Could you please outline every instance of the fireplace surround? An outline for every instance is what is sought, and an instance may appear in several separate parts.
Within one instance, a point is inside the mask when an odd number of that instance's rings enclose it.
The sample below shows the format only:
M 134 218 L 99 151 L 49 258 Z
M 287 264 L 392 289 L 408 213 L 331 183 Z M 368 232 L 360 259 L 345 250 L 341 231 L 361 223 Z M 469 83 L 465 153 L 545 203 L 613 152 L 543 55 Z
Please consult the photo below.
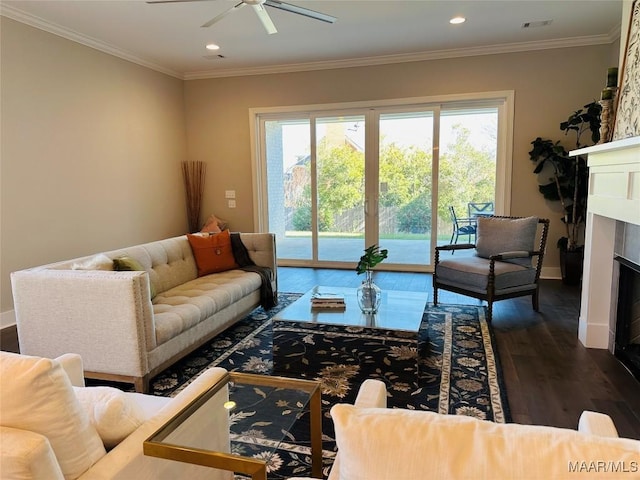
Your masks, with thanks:
M 579 340 L 585 347 L 607 349 L 613 353 L 615 349 L 615 334 L 618 303 L 620 264 L 613 259 L 618 256 L 640 265 L 640 178 L 640 137 L 633 137 L 573 151 L 571 155 L 588 155 L 587 163 L 589 167 L 589 187 L 585 236 L 585 253 L 578 335 Z

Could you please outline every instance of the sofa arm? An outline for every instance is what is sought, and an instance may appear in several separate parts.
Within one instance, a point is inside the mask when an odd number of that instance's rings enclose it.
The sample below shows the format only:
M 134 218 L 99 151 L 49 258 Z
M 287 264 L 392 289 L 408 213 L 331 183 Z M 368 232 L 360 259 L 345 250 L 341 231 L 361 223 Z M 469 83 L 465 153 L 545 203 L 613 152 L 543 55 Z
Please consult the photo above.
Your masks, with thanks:
M 221 380 L 227 373 L 225 369 L 214 367 L 203 372 L 154 416 L 147 421 L 82 475 L 79 480 L 124 480 L 137 479 L 172 480 L 180 478 L 187 478 L 191 480 L 232 480 L 233 473 L 211 468 L 148 456 L 143 454 L 143 443 L 163 425 L 196 398 Z M 228 438 L 229 430 L 228 425 L 219 425 L 220 431 L 211 433 L 225 434 Z
M 585 433 L 606 437 L 612 437 L 616 438 L 619 436 L 616 428 L 612 420 L 608 415 L 591 411 L 584 411 L 580 417 L 578 425 L 578 431 Z
M 240 232 L 240 239 L 247 249 L 251 259 L 256 265 L 270 268 L 272 272 L 272 282 L 275 294 L 277 291 L 277 264 L 276 249 L 275 234 L 269 233 L 244 233 Z
M 0 461 L 2 478 L 11 479 L 54 480 L 64 480 L 63 475 L 49 441 L 46 437 L 38 433 L 4 426 L 0 426 Z
M 357 397 L 354 404 L 356 407 L 363 408 L 387 408 L 387 397 L 386 386 L 382 381 L 371 379 L 367 379 L 362 384 L 359 389 Z
M 78 387 L 84 387 L 85 385 L 83 364 L 81 356 L 77 354 L 64 354 L 54 359 L 60 364 L 70 380 L 72 385 Z
M 131 376 L 142 376 L 147 373 L 147 352 L 155 347 L 155 331 L 147 272 L 86 271 L 78 270 L 34 269 L 11 273 L 11 277 L 18 334 L 21 352 L 25 354 L 53 358 L 66 353 L 75 353 L 81 355 L 85 372 L 101 372 Z

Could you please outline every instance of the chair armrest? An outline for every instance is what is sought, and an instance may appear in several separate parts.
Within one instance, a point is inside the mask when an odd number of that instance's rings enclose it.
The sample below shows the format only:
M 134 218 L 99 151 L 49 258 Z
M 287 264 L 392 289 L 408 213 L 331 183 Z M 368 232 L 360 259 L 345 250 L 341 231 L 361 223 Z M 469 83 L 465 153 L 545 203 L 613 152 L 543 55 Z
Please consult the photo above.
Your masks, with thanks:
M 472 249 L 476 247 L 475 244 L 452 244 L 448 245 L 436 246 L 435 250 L 442 251 L 448 251 L 457 250 Z
M 367 379 L 362 384 L 359 389 L 357 397 L 354 404 L 356 407 L 363 408 L 387 408 L 387 397 L 386 386 L 382 381 L 371 379 Z
M 36 480 L 63 480 L 64 477 L 49 441 L 45 436 L 31 431 L 8 427 L 0 425 L 0 461 L 2 478 L 26 478 Z
M 505 252 L 495 255 L 490 256 L 489 259 L 498 261 L 519 258 L 529 258 L 534 256 L 538 256 L 542 253 L 538 251 L 511 251 L 509 252 Z
M 62 367 L 69 378 L 73 386 L 80 387 L 84 387 L 85 385 L 83 365 L 81 355 L 69 353 L 60 356 L 55 359 Z
M 583 411 L 578 422 L 578 431 L 585 433 L 597 435 L 605 437 L 611 437 L 616 438 L 619 436 L 616 428 L 612 420 L 608 415 L 590 411 Z
M 206 370 L 202 373 L 154 416 L 144 423 L 128 437 L 110 451 L 77 480 L 110 480 L 155 479 L 223 480 L 232 480 L 234 473 L 221 470 L 148 456 L 143 454 L 143 443 L 163 425 L 182 410 L 190 403 L 213 386 L 227 374 L 225 369 L 214 367 Z M 229 440 L 229 426 L 223 422 L 214 425 L 203 423 L 202 427 L 207 431 L 209 436 L 225 436 Z
M 505 252 L 498 254 L 489 256 L 490 260 L 495 260 L 499 261 L 503 260 L 519 258 L 527 258 L 531 257 L 533 252 L 525 251 L 508 251 L 510 252 Z

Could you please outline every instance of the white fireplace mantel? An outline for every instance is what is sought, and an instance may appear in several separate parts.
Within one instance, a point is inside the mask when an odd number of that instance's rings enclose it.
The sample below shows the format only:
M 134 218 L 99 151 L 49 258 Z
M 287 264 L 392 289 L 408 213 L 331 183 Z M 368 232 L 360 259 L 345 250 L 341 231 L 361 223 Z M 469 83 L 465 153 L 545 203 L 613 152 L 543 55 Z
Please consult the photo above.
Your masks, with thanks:
M 618 266 L 614 259 L 617 221 L 636 225 L 640 225 L 640 137 L 632 137 L 570 152 L 571 156 L 588 155 L 587 163 L 589 167 L 589 183 L 585 237 L 585 251 L 580 315 L 578 333 L 579 340 L 585 347 L 612 349 L 615 323 L 618 282 Z

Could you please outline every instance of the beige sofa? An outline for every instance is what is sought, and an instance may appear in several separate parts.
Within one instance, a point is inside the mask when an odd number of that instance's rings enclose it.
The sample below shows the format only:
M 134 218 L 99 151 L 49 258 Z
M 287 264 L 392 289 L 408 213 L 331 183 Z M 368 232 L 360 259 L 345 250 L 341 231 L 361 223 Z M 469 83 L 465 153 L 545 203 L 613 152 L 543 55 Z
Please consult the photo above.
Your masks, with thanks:
M 386 385 L 378 380 L 366 380 L 361 387 L 355 405 L 337 404 L 330 410 L 335 429 L 338 452 L 328 480 L 483 480 L 632 479 L 640 479 L 640 441 L 619 438 L 613 422 L 607 415 L 586 411 L 580 417 L 577 431 L 555 427 L 509 424 L 498 424 L 465 416 L 441 415 L 433 412 L 386 408 Z
M 257 273 L 235 269 L 199 277 L 193 253 L 186 235 L 99 254 L 15 272 L 11 276 L 20 351 L 24 354 L 52 358 L 67 353 L 76 353 L 82 356 L 86 377 L 134 383 L 137 392 L 147 392 L 150 378 L 229 327 L 260 305 L 261 276 Z M 241 233 L 240 238 L 255 265 L 270 268 L 272 293 L 277 294 L 275 235 L 267 233 Z M 101 259 L 111 260 L 124 256 L 135 258 L 145 271 L 119 271 L 101 270 Z M 152 301 L 151 288 L 156 294 Z
M 193 480 L 232 480 L 234 474 L 225 471 L 147 456 L 143 452 L 143 442 L 192 401 L 225 377 L 227 371 L 220 368 L 209 368 L 173 398 L 123 392 L 109 387 L 84 387 L 82 360 L 78 355 L 67 354 L 53 360 L 4 352 L 0 352 L 0 479 L 5 480 L 172 480 L 182 478 Z M 193 441 L 214 451 L 230 452 L 229 419 L 224 409 L 220 407 L 210 421 L 216 427 L 197 432 L 190 432 Z M 228 391 L 219 397 L 221 403 L 228 397 Z

